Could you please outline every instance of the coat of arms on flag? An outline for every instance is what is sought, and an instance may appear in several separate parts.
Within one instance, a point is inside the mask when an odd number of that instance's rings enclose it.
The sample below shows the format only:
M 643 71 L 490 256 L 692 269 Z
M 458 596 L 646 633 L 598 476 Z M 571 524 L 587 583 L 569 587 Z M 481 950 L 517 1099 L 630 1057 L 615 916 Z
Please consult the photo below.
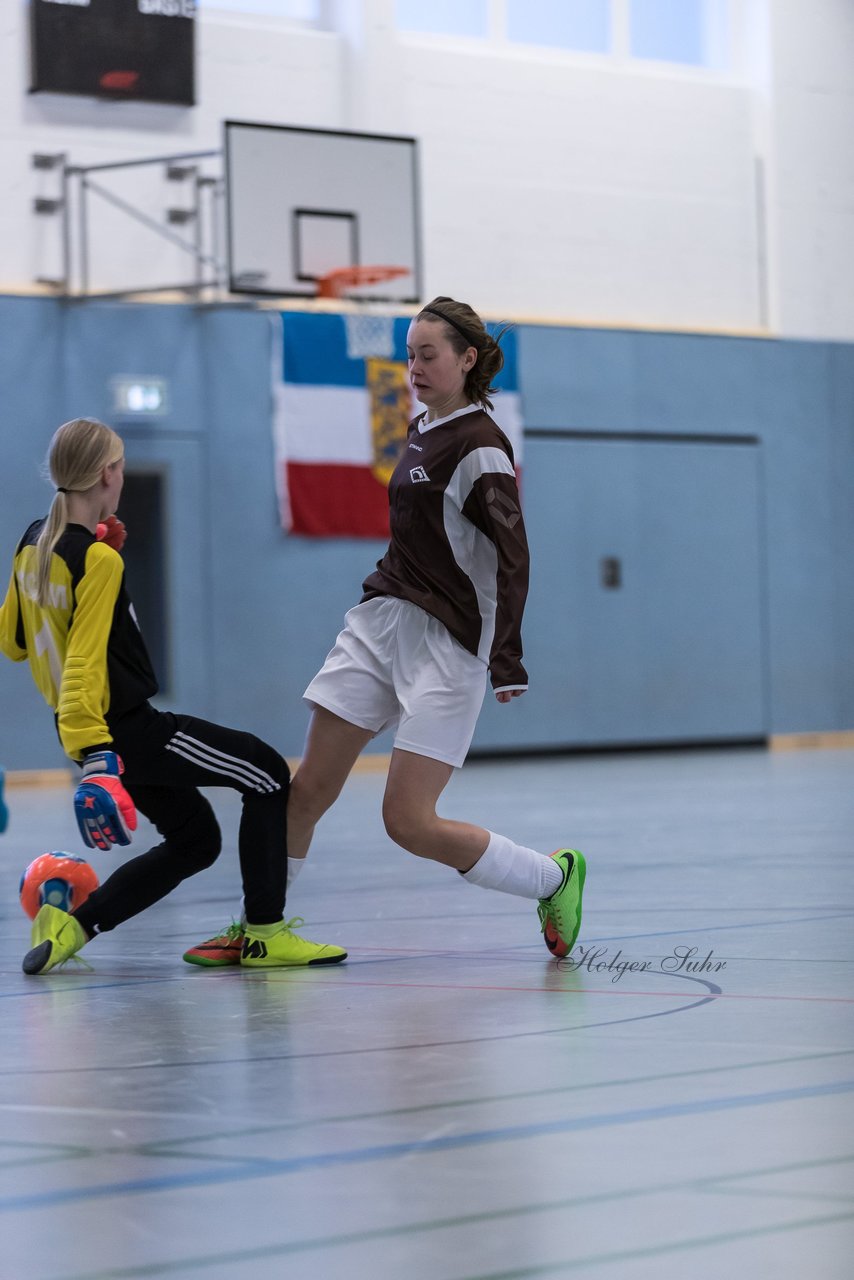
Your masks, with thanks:
M 277 490 L 282 527 L 286 532 L 323 537 L 359 537 L 385 539 L 389 536 L 387 484 L 405 443 L 409 423 L 423 408 L 412 397 L 407 368 L 406 335 L 412 316 L 371 317 L 373 326 L 357 325 L 350 314 L 286 312 L 281 315 L 280 344 L 273 361 L 274 442 Z M 511 331 L 501 340 L 506 364 L 496 383 L 501 389 L 492 415 L 511 440 L 518 468 L 521 458 L 522 429 L 517 386 L 515 334 Z

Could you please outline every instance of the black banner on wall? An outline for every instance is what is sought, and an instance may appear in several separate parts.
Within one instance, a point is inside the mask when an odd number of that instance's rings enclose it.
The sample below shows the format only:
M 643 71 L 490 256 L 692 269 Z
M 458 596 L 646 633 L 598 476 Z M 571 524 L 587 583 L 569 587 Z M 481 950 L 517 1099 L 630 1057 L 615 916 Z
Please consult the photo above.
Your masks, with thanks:
M 196 0 L 31 0 L 31 91 L 69 94 L 190 105 L 195 103 L 194 53 Z

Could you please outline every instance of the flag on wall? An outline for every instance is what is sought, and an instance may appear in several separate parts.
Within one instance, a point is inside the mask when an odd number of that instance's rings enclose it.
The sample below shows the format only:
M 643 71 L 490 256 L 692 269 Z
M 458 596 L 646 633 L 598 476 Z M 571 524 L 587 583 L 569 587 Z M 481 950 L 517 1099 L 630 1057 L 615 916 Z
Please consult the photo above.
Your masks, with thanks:
M 273 384 L 276 482 L 282 528 L 295 535 L 388 538 L 387 484 L 405 442 L 408 424 L 423 408 L 412 397 L 406 362 L 406 335 L 412 316 L 317 314 L 286 312 L 282 314 L 280 349 L 274 355 Z M 521 460 L 522 428 L 517 381 L 516 338 L 512 330 L 501 340 L 506 362 L 497 383 L 502 389 L 495 401 L 493 416 L 511 440 L 518 468 Z

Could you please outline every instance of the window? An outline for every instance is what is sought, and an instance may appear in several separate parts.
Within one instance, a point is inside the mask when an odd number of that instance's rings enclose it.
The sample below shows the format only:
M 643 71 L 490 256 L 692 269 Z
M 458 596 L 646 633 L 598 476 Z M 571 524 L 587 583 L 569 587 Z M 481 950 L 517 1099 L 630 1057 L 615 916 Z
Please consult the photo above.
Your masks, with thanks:
M 211 10 L 224 10 L 249 14 L 287 18 L 304 22 L 308 24 L 319 24 L 321 0 L 197 0 L 197 6 L 200 11 Z
M 723 67 L 726 62 L 726 0 L 630 0 L 629 19 L 630 55 L 636 58 L 698 66 Z
M 607 54 L 611 52 L 611 0 L 516 0 L 506 0 L 507 27 L 506 36 L 512 42 L 534 44 L 586 52 Z
M 527 45 L 539 48 L 670 63 L 721 70 L 728 66 L 728 10 L 731 0 L 395 0 L 395 16 L 398 29 L 413 33 L 478 38 L 496 45 Z
M 398 28 L 406 31 L 474 37 L 485 37 L 489 34 L 490 18 L 490 0 L 396 0 L 395 15 Z

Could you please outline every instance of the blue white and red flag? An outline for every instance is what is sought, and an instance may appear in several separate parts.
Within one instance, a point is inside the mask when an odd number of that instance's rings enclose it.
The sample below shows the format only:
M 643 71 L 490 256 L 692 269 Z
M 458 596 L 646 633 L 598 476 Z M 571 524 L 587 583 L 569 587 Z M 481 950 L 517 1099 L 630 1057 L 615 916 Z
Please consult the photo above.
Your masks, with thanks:
M 321 537 L 388 538 L 387 484 L 405 442 L 408 423 L 423 408 L 413 399 L 407 373 L 406 336 L 412 316 L 370 317 L 372 325 L 363 316 L 286 312 L 282 314 L 281 351 L 274 358 L 273 384 L 276 481 L 282 527 L 286 532 Z M 516 338 L 512 330 L 501 340 L 506 362 L 496 384 L 501 388 L 492 415 L 511 440 L 518 468 L 521 462 L 522 424 L 516 373 Z M 368 347 L 374 354 L 361 354 Z

